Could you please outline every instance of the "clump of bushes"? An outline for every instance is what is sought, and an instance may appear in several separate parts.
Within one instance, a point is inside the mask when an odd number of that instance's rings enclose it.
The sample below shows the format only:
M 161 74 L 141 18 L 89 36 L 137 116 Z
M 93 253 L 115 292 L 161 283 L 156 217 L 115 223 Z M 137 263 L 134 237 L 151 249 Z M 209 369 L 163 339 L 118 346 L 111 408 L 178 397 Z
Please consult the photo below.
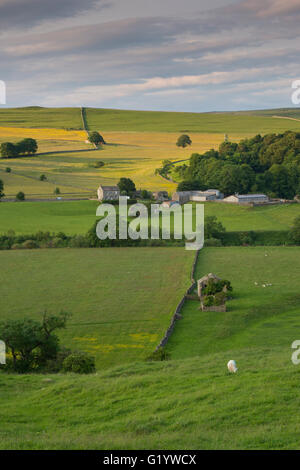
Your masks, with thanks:
M 65 372 L 70 372 L 84 374 L 94 373 L 96 369 L 95 368 L 95 359 L 87 354 L 82 352 L 77 352 L 69 355 L 65 358 L 62 364 L 62 370 Z
M 165 361 L 170 359 L 170 353 L 169 353 L 165 350 L 166 349 L 161 347 L 152 353 L 147 359 L 147 361 Z
M 218 280 L 210 279 L 206 288 L 202 289 L 204 290 L 202 291 L 204 295 L 214 295 L 218 293 L 232 291 L 232 289 L 231 282 L 227 280 Z
M 97 161 L 93 163 L 90 163 L 88 166 L 92 168 L 100 168 L 104 166 L 106 164 L 102 161 Z
M 221 240 L 216 238 L 208 238 L 210 239 L 206 239 L 204 243 L 205 247 L 219 247 L 223 246 Z
M 233 290 L 230 281 L 226 280 L 218 280 L 213 278 L 209 280 L 207 285 L 202 291 L 202 300 L 201 298 L 202 304 L 206 307 L 219 306 L 224 305 L 228 297 L 228 293 Z

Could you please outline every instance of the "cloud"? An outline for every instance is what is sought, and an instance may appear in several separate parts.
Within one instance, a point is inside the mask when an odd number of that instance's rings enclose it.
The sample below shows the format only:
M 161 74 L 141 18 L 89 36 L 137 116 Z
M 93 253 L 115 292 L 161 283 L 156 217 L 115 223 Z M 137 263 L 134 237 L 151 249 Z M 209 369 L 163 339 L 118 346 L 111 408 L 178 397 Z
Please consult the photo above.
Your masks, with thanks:
M 134 10 L 128 9 L 128 17 L 104 22 L 100 16 L 92 15 L 89 23 L 78 21 L 83 8 L 91 8 L 95 5 L 105 6 L 106 2 L 68 0 L 64 2 L 33 0 L 24 0 L 0 0 L 0 27 L 7 18 L 6 28 L 11 24 L 16 11 L 15 25 L 20 24 L 18 31 L 8 31 L 9 39 L 0 44 L 0 61 L 7 65 L 2 70 L 0 79 L 6 79 L 15 104 L 30 103 L 54 105 L 77 104 L 100 105 L 104 102 L 109 107 L 134 107 L 164 109 L 176 106 L 189 106 L 192 111 L 200 100 L 209 104 L 208 108 L 221 109 L 215 95 L 222 93 L 220 89 L 226 88 L 227 94 L 222 94 L 222 103 L 230 103 L 230 96 L 238 103 L 238 92 L 241 96 L 241 102 L 245 100 L 244 88 L 249 84 L 249 106 L 253 107 L 255 88 L 260 95 L 261 105 L 264 90 L 268 89 L 267 82 L 289 79 L 300 70 L 300 59 L 297 49 L 299 39 L 297 34 L 300 17 L 300 0 L 253 0 L 241 1 L 188 17 L 184 17 L 184 4 L 181 17 L 163 16 L 134 17 Z M 44 33 L 41 27 L 28 30 L 22 29 L 21 22 L 27 25 L 49 20 Z M 157 12 L 159 0 L 153 0 L 147 11 Z M 64 22 L 63 17 L 78 15 L 73 25 L 72 19 Z M 126 4 L 132 4 L 131 0 L 122 0 L 124 12 Z M 280 85 L 274 95 L 280 97 Z M 59 15 L 61 21 L 50 22 Z
M 254 13 L 258 17 L 269 17 L 276 16 L 289 15 L 295 12 L 299 12 L 300 0 L 247 0 L 240 4 L 240 10 L 243 12 L 250 12 Z
M 97 5 L 104 7 L 110 4 L 105 0 L 0 0 L 0 26 L 2 31 L 11 28 L 20 28 L 18 27 L 27 28 L 46 20 L 57 19 L 64 17 L 69 17 L 84 12 Z

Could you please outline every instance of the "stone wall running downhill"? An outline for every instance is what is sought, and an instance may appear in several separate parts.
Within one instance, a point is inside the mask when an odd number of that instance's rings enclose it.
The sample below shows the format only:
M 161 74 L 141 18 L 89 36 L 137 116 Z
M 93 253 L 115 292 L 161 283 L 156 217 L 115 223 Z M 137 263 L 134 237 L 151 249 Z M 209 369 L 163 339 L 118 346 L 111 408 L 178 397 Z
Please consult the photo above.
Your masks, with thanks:
M 156 351 L 166 345 L 174 329 L 175 325 L 178 320 L 182 318 L 181 311 L 185 303 L 188 298 L 192 293 L 196 287 L 197 284 L 195 278 L 195 273 L 200 250 L 198 250 L 195 255 L 192 267 L 191 276 L 191 280 L 192 284 L 187 290 L 180 301 L 177 306 L 174 314 L 172 317 L 170 325 L 167 330 L 164 336 L 158 345 L 155 350 Z
M 81 108 L 81 115 L 83 126 L 83 128 L 87 134 L 87 141 L 89 138 L 89 130 L 86 117 L 86 109 L 82 107 Z M 92 146 L 93 144 L 94 149 L 98 149 L 97 145 L 93 143 Z

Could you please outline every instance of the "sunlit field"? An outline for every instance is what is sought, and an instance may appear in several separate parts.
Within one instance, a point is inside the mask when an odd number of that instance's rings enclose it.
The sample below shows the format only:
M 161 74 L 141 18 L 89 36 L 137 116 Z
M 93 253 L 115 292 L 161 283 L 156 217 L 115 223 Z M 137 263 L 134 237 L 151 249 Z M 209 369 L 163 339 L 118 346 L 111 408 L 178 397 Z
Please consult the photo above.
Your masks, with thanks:
M 90 145 L 85 143 L 86 135 L 83 131 L 70 131 L 43 129 L 21 130 L 19 135 L 17 129 L 0 129 L 0 141 L 12 137 L 17 140 L 29 135 L 37 137 L 40 154 L 30 157 L 0 160 L 0 178 L 4 181 L 6 197 L 13 197 L 19 191 L 23 191 L 29 197 L 38 195 L 47 197 L 52 196 L 55 188 L 59 187 L 62 194 L 87 194 L 94 197 L 99 184 L 116 184 L 122 176 L 130 178 L 135 182 L 137 189 L 160 190 L 174 191 L 177 185 L 155 174 L 155 169 L 161 166 L 162 160 L 167 159 L 174 161 L 188 160 L 192 152 L 202 152 L 212 148 L 217 148 L 224 138 L 222 134 L 190 134 L 193 142 L 191 147 L 184 149 L 175 146 L 179 134 L 171 133 L 106 132 L 102 134 L 108 144 L 95 151 Z M 93 167 L 98 160 L 103 161 L 105 165 L 99 169 Z M 41 173 L 46 175 L 47 181 L 43 182 L 39 180 Z M 5 170 L 8 166 L 12 169 L 11 173 L 7 174 Z M 234 140 L 238 140 L 238 136 L 233 136 Z

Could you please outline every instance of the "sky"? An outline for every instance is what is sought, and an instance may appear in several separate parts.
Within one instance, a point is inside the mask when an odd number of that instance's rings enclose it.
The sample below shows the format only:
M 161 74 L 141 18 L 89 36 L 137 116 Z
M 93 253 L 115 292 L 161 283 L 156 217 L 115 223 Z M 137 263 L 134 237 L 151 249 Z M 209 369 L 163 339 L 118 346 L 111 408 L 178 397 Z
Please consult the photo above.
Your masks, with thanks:
M 0 0 L 0 80 L 6 82 L 8 107 L 34 105 L 55 107 L 70 106 L 83 106 L 109 108 L 199 112 L 286 107 L 295 107 L 291 100 L 293 81 L 300 79 L 300 0 L 83 0 Z

